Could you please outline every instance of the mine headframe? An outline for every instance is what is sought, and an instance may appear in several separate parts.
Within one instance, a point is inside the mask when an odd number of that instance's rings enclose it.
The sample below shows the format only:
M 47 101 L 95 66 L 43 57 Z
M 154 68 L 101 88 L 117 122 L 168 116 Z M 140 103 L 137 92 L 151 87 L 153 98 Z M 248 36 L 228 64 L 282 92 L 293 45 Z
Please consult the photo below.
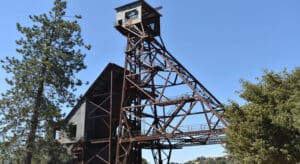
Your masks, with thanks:
M 160 36 L 160 13 L 144 1 L 136 1 L 117 8 L 116 9 L 116 29 L 127 38 L 127 45 L 125 55 L 125 61 L 119 122 L 117 129 L 117 135 L 116 156 L 115 163 L 141 163 L 141 153 L 143 148 L 152 150 L 155 163 L 160 164 L 165 163 L 169 163 L 172 150 L 186 146 L 197 145 L 203 145 L 221 143 L 221 139 L 224 133 L 227 123 L 222 117 L 224 109 L 221 103 L 167 50 Z

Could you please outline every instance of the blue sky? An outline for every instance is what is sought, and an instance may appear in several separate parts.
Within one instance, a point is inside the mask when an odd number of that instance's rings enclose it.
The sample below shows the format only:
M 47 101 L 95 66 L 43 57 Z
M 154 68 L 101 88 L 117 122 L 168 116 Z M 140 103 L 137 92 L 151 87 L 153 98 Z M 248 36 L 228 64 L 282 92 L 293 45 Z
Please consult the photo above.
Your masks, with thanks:
M 231 100 L 241 101 L 236 93 L 240 88 L 239 80 L 242 78 L 248 80 L 253 81 L 262 74 L 262 69 L 280 71 L 286 68 L 290 70 L 300 65 L 300 0 L 253 0 L 249 1 L 233 0 L 190 0 L 186 1 L 172 0 L 147 0 L 154 6 L 163 6 L 161 24 L 162 36 L 169 51 L 224 104 Z M 113 27 L 115 19 L 115 13 L 114 8 L 129 2 L 128 0 L 70 0 L 68 4 L 68 15 L 80 14 L 84 17 L 80 22 L 83 36 L 86 42 L 92 44 L 92 50 L 87 53 L 86 63 L 88 68 L 77 75 L 84 81 L 93 82 L 101 71 L 110 62 L 124 66 L 124 51 L 126 43 L 125 38 L 118 33 Z M 52 5 L 52 0 L 10 0 L 2 2 L 0 12 L 0 58 L 15 55 L 15 42 L 20 36 L 16 29 L 16 21 L 24 25 L 30 24 L 28 15 L 48 12 Z M 220 156 L 224 150 L 221 146 L 214 146 L 193 147 L 173 153 L 172 161 L 183 162 L 201 155 L 208 156 Z M 0 69 L 0 92 L 4 92 L 7 88 L 3 79 L 8 76 Z M 77 94 L 83 94 L 89 86 L 84 86 L 79 89 Z M 145 157 L 149 158 L 151 154 L 147 153 Z

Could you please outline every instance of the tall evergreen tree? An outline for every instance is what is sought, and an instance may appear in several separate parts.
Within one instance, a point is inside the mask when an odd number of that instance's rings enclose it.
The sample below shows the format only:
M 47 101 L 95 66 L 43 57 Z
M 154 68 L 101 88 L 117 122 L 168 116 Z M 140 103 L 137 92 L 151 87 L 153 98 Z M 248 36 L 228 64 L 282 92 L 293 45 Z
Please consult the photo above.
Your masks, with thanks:
M 75 96 L 72 92 L 76 90 L 76 86 L 80 86 L 83 83 L 74 75 L 81 70 L 86 68 L 84 61 L 85 55 L 81 50 L 90 48 L 90 46 L 85 44 L 81 36 L 81 28 L 77 21 L 81 16 L 74 16 L 71 21 L 70 16 L 66 17 L 66 11 L 67 3 L 63 0 L 55 0 L 53 8 L 46 14 L 28 16 L 33 22 L 33 26 L 29 27 L 24 27 L 17 23 L 17 29 L 24 36 L 15 42 L 20 47 L 16 50 L 20 56 L 16 57 L 7 57 L 2 61 L 3 67 L 7 73 L 11 74 L 11 78 L 5 80 L 12 87 L 1 95 L 0 106 L 0 159 L 7 160 L 13 159 L 15 163 L 19 162 L 29 164 L 34 160 L 36 164 L 42 161 L 50 162 L 59 157 L 59 152 L 63 150 L 54 139 L 55 133 L 55 129 L 62 118 L 60 109 L 67 104 L 74 104 Z
M 276 164 L 288 163 L 292 164 L 300 162 L 300 129 L 299 125 L 300 113 L 300 68 L 297 68 L 289 74 L 287 71 L 276 73 L 267 70 L 257 84 L 245 81 L 242 82 L 243 88 L 240 95 L 246 102 L 243 106 L 235 102 L 231 103 L 227 108 L 226 113 L 227 120 L 230 124 L 226 132 L 226 135 L 228 140 L 226 147 L 230 156 L 244 163 L 258 163 L 267 164 L 271 163 Z

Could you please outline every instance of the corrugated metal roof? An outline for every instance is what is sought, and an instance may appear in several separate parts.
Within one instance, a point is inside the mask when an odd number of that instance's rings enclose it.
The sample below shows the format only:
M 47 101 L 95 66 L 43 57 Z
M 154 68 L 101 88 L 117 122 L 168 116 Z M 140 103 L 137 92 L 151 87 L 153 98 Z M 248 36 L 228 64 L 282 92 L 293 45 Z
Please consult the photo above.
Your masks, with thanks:
M 139 1 L 135 1 L 121 6 L 114 9 L 118 12 L 119 11 L 121 11 L 125 9 L 129 6 L 140 5 L 140 4 L 144 7 L 142 8 L 146 8 L 150 10 L 151 10 L 158 15 L 161 16 L 161 14 L 154 8 L 146 2 L 143 0 L 137 0 Z

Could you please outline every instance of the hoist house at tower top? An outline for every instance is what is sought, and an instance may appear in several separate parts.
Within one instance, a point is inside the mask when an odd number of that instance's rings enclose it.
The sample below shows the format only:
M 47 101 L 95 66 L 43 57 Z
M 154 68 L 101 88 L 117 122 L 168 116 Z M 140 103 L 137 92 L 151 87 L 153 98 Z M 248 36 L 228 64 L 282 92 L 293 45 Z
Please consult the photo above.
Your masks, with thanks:
M 157 164 L 169 163 L 173 149 L 179 149 L 189 146 L 215 144 L 222 143 L 222 139 L 227 123 L 223 118 L 224 109 L 220 101 L 207 89 L 169 52 L 163 43 L 160 33 L 160 15 L 156 9 L 152 7 L 144 1 L 136 1 L 116 8 L 116 21 L 115 28 L 124 36 L 127 41 L 125 53 L 125 61 L 124 68 L 107 66 L 105 70 L 92 86 L 89 90 L 84 102 L 86 102 L 84 110 L 86 122 L 83 136 L 85 139 L 79 142 L 72 143 L 72 151 L 85 163 L 124 164 L 141 164 L 142 160 L 142 149 L 147 149 L 152 151 L 154 163 Z M 110 68 L 113 68 L 118 71 L 110 71 Z M 74 117 L 69 116 L 69 122 Z
M 126 36 L 129 34 L 134 34 L 139 35 L 138 31 L 143 31 L 147 34 L 153 36 L 159 36 L 160 34 L 160 15 L 157 10 L 153 8 L 148 4 L 144 1 L 136 1 L 117 8 L 116 9 L 117 14 L 116 15 L 116 27 L 122 34 Z M 132 26 L 133 25 L 137 25 L 133 28 L 129 28 L 131 29 L 133 33 L 128 33 L 128 28 Z

